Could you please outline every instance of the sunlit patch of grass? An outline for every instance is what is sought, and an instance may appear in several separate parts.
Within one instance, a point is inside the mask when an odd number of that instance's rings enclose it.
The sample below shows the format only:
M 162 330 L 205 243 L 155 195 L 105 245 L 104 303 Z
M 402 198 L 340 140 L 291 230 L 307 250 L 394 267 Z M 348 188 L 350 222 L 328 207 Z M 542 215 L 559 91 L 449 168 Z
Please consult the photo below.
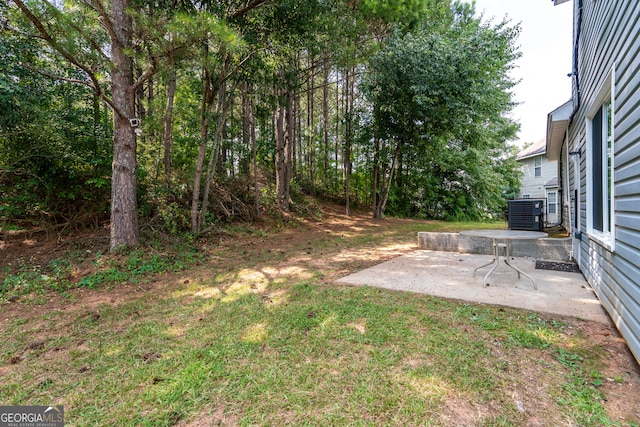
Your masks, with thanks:
M 247 327 L 242 335 L 242 340 L 249 343 L 261 343 L 265 340 L 268 335 L 268 326 L 264 323 L 257 323 Z

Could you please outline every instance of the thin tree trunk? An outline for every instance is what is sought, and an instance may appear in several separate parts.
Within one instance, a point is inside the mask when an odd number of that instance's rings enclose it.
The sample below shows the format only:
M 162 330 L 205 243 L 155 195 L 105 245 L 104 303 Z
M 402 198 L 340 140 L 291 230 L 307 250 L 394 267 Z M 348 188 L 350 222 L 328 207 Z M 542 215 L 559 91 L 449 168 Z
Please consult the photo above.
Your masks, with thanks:
M 211 76 L 206 66 L 203 67 L 203 90 L 200 113 L 200 144 L 196 164 L 196 169 L 194 177 L 193 193 L 191 211 L 191 230 L 193 234 L 198 234 L 200 230 L 200 224 L 198 219 L 198 215 L 200 200 L 200 193 L 202 170 L 205 158 L 208 138 L 209 122 L 209 118 L 213 103 L 214 96 L 211 87 Z
M 258 183 L 257 154 L 256 127 L 255 125 L 254 102 L 255 104 L 254 98 L 252 93 L 249 98 L 249 115 L 250 135 L 252 150 L 253 165 L 254 183 L 255 207 L 255 212 L 256 218 L 260 217 L 260 193 Z
M 251 144 L 250 129 L 250 97 L 248 93 L 248 85 L 246 82 L 242 84 L 241 95 L 241 112 L 242 134 L 242 143 L 243 151 L 239 166 L 240 168 L 240 173 L 246 175 L 250 172 L 249 165 L 249 153 L 252 148 Z
M 335 189 L 337 190 L 339 187 L 339 183 L 338 179 L 339 175 L 339 146 L 340 124 L 340 95 L 339 72 L 336 67 L 336 118 L 335 141 L 334 155 L 335 157 L 335 166 L 336 170 L 335 177 Z
M 281 105 L 275 110 L 275 132 L 276 148 L 275 159 L 277 198 L 278 208 L 283 211 L 288 211 L 288 200 L 285 181 L 286 181 L 286 146 L 285 123 L 285 107 Z
M 323 175 L 325 182 L 328 176 L 329 136 L 329 113 L 328 109 L 329 87 L 329 73 L 328 58 L 325 57 L 323 65 L 323 134 L 324 138 L 323 139 L 324 144 Z
M 286 191 L 286 136 L 285 132 L 286 120 L 285 96 L 284 91 L 281 87 L 277 89 L 278 106 L 275 112 L 274 121 L 276 147 L 275 158 L 276 182 L 277 199 L 278 207 L 281 211 L 288 211 L 288 195 Z M 278 74 L 281 86 L 284 83 L 284 68 L 281 68 Z
M 382 219 L 383 217 L 386 204 L 390 191 L 390 187 L 394 177 L 394 172 L 396 169 L 398 159 L 400 152 L 400 146 L 399 143 L 395 147 L 391 164 L 387 170 L 387 167 L 383 168 L 379 182 L 378 192 L 379 194 L 376 198 L 377 203 L 374 207 L 374 219 Z
M 314 94 L 315 72 L 311 71 L 307 101 L 309 105 L 308 131 L 307 152 L 307 158 L 309 173 L 309 179 L 312 184 L 312 188 L 315 189 L 314 180 L 315 182 L 314 157 L 314 138 L 315 134 L 314 111 Z
M 289 204 L 291 191 L 292 168 L 294 161 L 294 155 L 293 150 L 295 143 L 295 128 L 294 107 L 295 103 L 293 90 L 291 82 L 287 81 L 287 98 L 286 119 L 287 123 L 286 136 L 286 163 L 285 172 L 286 204 L 286 211 L 289 211 L 290 207 Z
M 345 156 L 344 160 L 345 186 L 345 212 L 347 216 L 351 215 L 350 205 L 351 187 L 351 159 L 352 137 L 352 126 L 353 104 L 354 68 L 350 69 L 347 69 L 345 75 Z
M 391 184 L 395 170 L 396 170 L 397 163 L 400 153 L 400 148 L 399 144 L 395 147 L 392 163 L 390 167 L 389 174 L 381 199 L 378 219 L 383 219 L 384 212 L 390 191 Z
M 100 100 L 98 96 L 94 94 L 92 97 L 93 117 L 92 135 L 93 153 L 94 158 L 98 158 L 98 149 L 99 145 L 98 140 L 98 130 L 100 126 L 101 117 Z M 94 173 L 98 170 L 98 165 L 94 163 Z
M 219 79 L 218 86 L 216 108 L 215 114 L 216 116 L 216 129 L 213 144 L 211 149 L 204 189 L 202 204 L 199 221 L 200 231 L 205 224 L 209 198 L 209 192 L 214 170 L 218 159 L 218 154 L 220 151 L 222 136 L 224 132 L 226 119 L 226 114 L 228 110 L 228 104 L 226 100 L 226 82 Z M 225 65 L 220 75 L 222 76 L 226 75 L 228 60 L 225 58 Z
M 377 211 L 379 194 L 378 190 L 380 177 L 380 138 L 375 135 L 375 126 L 374 129 L 374 146 L 373 161 L 371 197 L 372 197 L 372 210 L 374 218 L 377 218 Z
M 164 123 L 164 133 L 163 137 L 164 149 L 164 166 L 165 184 L 167 188 L 170 186 L 171 172 L 171 155 L 173 142 L 172 137 L 172 124 L 174 99 L 176 88 L 176 72 L 174 64 L 171 64 L 169 74 L 169 84 L 167 96 L 167 102 Z
M 151 122 L 154 120 L 154 103 L 155 89 L 154 78 L 150 77 L 147 83 L 147 120 Z M 160 161 L 161 149 L 159 145 L 157 145 L 157 150 L 155 154 L 156 159 L 155 164 L 155 172 L 154 176 L 157 181 L 160 171 Z M 152 125 L 147 132 L 146 140 L 155 145 L 157 140 L 156 135 L 156 131 Z

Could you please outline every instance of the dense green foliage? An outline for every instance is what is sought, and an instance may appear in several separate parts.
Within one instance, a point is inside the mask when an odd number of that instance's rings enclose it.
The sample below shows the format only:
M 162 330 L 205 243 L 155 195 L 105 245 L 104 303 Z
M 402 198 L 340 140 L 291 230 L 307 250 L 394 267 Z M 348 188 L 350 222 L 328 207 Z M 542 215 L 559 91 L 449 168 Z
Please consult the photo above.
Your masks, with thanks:
M 27 62 L 33 67 L 42 68 L 41 62 L 47 61 L 46 67 L 68 78 L 75 78 L 75 71 L 63 63 L 51 60 L 42 55 L 42 46 L 36 40 L 11 33 L 4 29 L 0 38 L 0 150 L 0 191 L 3 195 L 0 205 L 0 215 L 5 219 L 30 219 L 52 223 L 74 220 L 91 223 L 105 214 L 108 207 L 105 201 L 109 193 L 109 182 L 106 178 L 110 169 L 110 143 L 111 123 L 106 110 L 95 96 L 83 87 L 54 80 L 23 66 Z
M 173 231 L 201 232 L 208 226 L 239 217 L 249 221 L 266 209 L 286 209 L 297 206 L 295 197 L 306 193 L 371 207 L 380 191 L 386 199 L 386 214 L 451 219 L 481 219 L 503 211 L 505 189 L 517 186 L 517 173 L 509 144 L 518 126 L 507 118 L 512 105 L 508 72 L 518 54 L 515 48 L 518 27 L 481 23 L 471 6 L 443 0 L 414 0 L 401 2 L 318 0 L 263 2 L 154 2 L 135 0 L 132 13 L 132 49 L 124 51 L 134 63 L 135 113 L 141 122 L 136 161 L 139 215 Z M 113 156 L 112 66 L 107 47 L 110 35 L 100 24 L 101 8 L 74 0 L 61 5 L 45 0 L 28 0 L 20 10 L 18 0 L 0 7 L 3 23 L 0 45 L 0 150 L 1 219 L 10 222 L 26 220 L 58 224 L 71 221 L 89 225 L 106 218 L 111 191 L 110 168 Z M 34 14 L 27 20 L 26 7 Z
M 508 75 L 509 66 L 518 55 L 513 46 L 518 29 L 501 24 L 494 27 L 480 22 L 469 15 L 469 10 L 458 10 L 451 23 L 427 26 L 406 34 L 396 32 L 370 61 L 366 92 L 373 106 L 373 125 L 376 135 L 390 151 L 399 151 L 397 176 L 389 196 L 389 210 L 399 214 L 452 219 L 476 218 L 499 211 L 503 205 L 503 190 L 513 185 L 517 167 L 511 156 L 506 142 L 515 136 L 517 128 L 506 116 L 512 105 L 510 90 L 514 84 Z

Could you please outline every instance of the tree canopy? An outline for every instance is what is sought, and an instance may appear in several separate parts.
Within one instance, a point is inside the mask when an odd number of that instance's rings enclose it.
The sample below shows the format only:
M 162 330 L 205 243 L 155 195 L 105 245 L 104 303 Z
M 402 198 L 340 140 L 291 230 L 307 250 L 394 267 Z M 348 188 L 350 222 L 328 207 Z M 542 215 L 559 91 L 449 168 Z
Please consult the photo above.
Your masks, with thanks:
M 13 0 L 0 6 L 2 25 L 0 43 L 0 148 L 6 155 L 0 157 L 0 212 L 3 222 L 99 225 L 111 224 L 111 249 L 138 244 L 139 220 L 154 222 L 172 232 L 202 233 L 232 219 L 250 220 L 266 211 L 302 209 L 305 194 L 330 198 L 349 204 L 372 206 L 375 217 L 391 214 L 439 218 L 483 218 L 503 210 L 505 189 L 517 186 L 517 170 L 509 144 L 519 126 L 508 117 L 513 104 L 509 71 L 516 57 L 517 24 L 482 22 L 470 5 L 446 0 L 406 0 L 395 2 L 368 0 L 254 0 L 250 1 L 128 0 L 89 1 Z
M 393 208 L 406 215 L 417 214 L 441 218 L 476 218 L 484 212 L 495 212 L 501 204 L 503 188 L 512 184 L 516 167 L 514 162 L 507 162 L 507 142 L 515 136 L 518 126 L 507 117 L 514 104 L 510 91 L 515 84 L 507 73 L 518 54 L 515 45 L 519 27 L 509 27 L 506 22 L 493 26 L 473 17 L 471 9 L 454 9 L 450 22 L 426 23 L 414 31 L 403 33 L 397 31 L 386 40 L 385 44 L 370 60 L 364 89 L 368 99 L 373 106 L 372 123 L 374 134 L 384 152 L 376 160 L 394 165 L 377 165 L 379 169 L 399 170 L 393 193 Z M 377 188 L 383 202 L 387 195 L 385 187 Z

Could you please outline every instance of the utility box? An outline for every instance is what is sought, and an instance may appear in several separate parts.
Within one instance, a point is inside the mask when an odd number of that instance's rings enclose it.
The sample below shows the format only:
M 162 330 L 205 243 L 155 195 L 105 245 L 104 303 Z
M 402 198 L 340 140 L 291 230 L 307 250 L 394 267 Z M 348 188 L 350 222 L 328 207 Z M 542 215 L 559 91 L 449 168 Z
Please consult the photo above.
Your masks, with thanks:
M 519 199 L 517 200 L 510 200 L 508 203 L 508 221 L 509 229 L 516 230 L 539 231 L 544 229 L 544 199 Z

